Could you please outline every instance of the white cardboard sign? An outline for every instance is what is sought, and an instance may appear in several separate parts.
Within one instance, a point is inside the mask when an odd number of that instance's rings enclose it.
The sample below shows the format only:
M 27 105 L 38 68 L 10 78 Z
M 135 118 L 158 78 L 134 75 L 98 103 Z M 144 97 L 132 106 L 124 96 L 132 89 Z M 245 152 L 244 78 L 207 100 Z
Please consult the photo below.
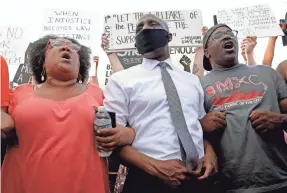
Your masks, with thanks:
M 200 10 L 187 10 L 183 11 L 169 11 L 147 12 L 140 12 L 121 14 L 113 14 L 105 16 L 105 23 L 104 30 L 109 40 L 109 45 L 106 50 L 115 51 L 120 50 L 135 49 L 135 44 L 136 26 L 138 21 L 143 15 L 148 14 L 152 14 L 167 22 L 168 27 L 169 25 L 169 30 L 173 35 L 173 40 L 169 44 L 169 46 L 202 46 L 202 28 L 203 24 L 202 19 L 202 14 Z
M 238 30 L 238 38 L 244 38 L 247 36 L 268 37 L 273 36 L 280 36 L 284 35 L 279 25 L 279 21 L 275 17 L 269 5 L 258 5 L 254 6 L 246 7 L 232 9 L 228 9 L 220 11 L 218 11 L 217 18 L 217 22 L 226 24 L 234 30 Z

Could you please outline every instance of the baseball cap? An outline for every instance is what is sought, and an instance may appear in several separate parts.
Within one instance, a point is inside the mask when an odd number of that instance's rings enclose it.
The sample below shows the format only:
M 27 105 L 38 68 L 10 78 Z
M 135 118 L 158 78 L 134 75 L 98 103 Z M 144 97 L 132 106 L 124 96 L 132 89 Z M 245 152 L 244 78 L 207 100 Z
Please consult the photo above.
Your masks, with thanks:
M 219 24 L 215 25 L 209 29 L 208 30 L 205 35 L 203 39 L 203 49 L 206 49 L 208 41 L 211 36 L 215 30 L 221 27 L 226 27 L 230 29 L 231 31 L 232 29 L 230 27 L 225 24 Z M 208 58 L 204 55 L 203 58 L 203 66 L 206 71 L 211 71 L 212 69 L 212 67 L 210 63 Z

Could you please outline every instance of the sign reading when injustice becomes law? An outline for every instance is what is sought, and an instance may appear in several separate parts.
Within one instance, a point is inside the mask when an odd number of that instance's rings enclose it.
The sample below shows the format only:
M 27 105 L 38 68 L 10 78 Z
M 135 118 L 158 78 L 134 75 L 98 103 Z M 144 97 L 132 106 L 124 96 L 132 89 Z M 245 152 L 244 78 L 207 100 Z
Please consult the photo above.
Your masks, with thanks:
M 42 35 L 54 34 L 63 37 L 67 37 L 72 38 L 78 41 L 82 44 L 89 47 L 92 47 L 92 39 L 93 29 L 92 20 L 92 16 L 86 13 L 77 11 L 65 10 L 51 10 L 49 9 L 44 11 L 44 22 L 42 30 Z
M 121 50 L 134 49 L 135 45 L 136 25 L 139 19 L 145 14 L 152 14 L 167 22 L 170 31 L 173 35 L 173 40 L 168 44 L 171 46 L 202 46 L 202 14 L 200 10 L 191 10 L 187 11 L 170 11 L 148 12 L 141 12 L 121 14 L 113 14 L 105 16 L 105 23 L 104 30 L 109 40 L 109 45 L 107 48 L 108 51 L 114 51 Z
M 269 5 L 257 5 L 255 6 L 247 7 L 231 9 L 223 10 L 218 12 L 217 17 L 217 22 L 226 24 L 234 30 L 238 30 L 238 38 L 244 38 L 247 36 L 268 37 L 273 36 L 280 36 L 284 34 L 279 26 L 278 20 L 275 17 Z

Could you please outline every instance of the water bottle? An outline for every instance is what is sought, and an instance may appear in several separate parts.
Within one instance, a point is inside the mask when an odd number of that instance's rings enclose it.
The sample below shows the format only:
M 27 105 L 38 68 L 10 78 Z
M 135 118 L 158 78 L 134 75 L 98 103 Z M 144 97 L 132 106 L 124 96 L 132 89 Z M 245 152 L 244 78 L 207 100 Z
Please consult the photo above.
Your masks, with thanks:
M 103 106 L 100 106 L 97 110 L 96 116 L 94 122 L 94 129 L 95 131 L 101 129 L 108 128 L 112 128 L 112 124 L 110 115 L 109 114 Z M 100 158 L 101 157 L 108 157 L 113 152 L 111 151 L 106 151 L 98 150 Z

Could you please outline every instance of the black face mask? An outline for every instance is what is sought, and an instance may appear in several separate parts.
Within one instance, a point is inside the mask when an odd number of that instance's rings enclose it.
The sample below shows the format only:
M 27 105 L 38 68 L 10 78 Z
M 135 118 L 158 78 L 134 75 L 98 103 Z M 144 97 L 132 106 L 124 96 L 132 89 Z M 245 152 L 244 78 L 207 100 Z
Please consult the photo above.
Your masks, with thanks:
M 138 33 L 135 38 L 136 44 L 137 45 L 135 45 L 139 53 L 140 54 L 144 54 L 153 51 L 158 48 L 162 47 L 168 44 L 169 40 L 167 31 L 163 29 L 144 29 Z

